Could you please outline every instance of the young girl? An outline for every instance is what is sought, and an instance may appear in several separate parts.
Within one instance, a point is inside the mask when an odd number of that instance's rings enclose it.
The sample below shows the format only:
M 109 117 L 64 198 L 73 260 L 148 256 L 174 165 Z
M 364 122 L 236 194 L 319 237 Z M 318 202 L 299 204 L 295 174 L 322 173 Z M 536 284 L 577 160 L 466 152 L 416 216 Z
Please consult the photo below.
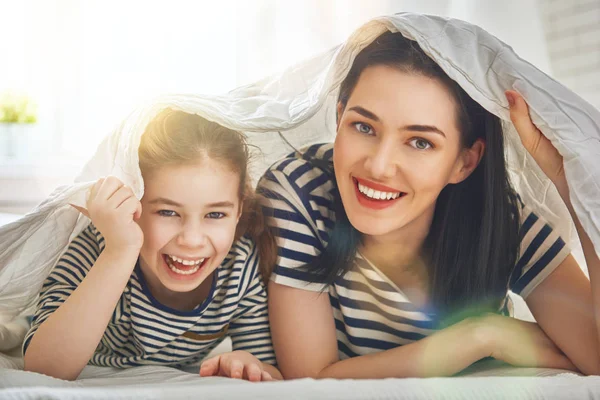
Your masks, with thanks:
M 264 198 L 264 211 L 270 213 L 280 252 L 269 285 L 269 306 L 272 334 L 279 367 L 285 378 L 310 377 L 363 378 L 451 376 L 488 355 L 514 365 L 575 369 L 587 374 L 600 374 L 599 330 L 600 289 L 598 256 L 571 207 L 560 155 L 530 121 L 526 103 L 514 92 L 507 92 L 511 115 L 525 146 L 555 185 L 576 223 L 592 281 L 591 285 L 556 232 L 517 198 L 508 180 L 500 120 L 478 105 L 419 48 L 399 33 L 386 32 L 359 53 L 339 90 L 336 143 L 312 146 L 302 153 L 293 154 L 272 166 L 261 179 L 257 190 Z M 538 324 L 511 319 L 508 289 L 524 297 Z
M 165 110 L 150 123 L 141 139 L 138 156 L 146 191 L 140 203 L 131 190 L 114 177 L 98 180 L 88 193 L 87 210 L 92 223 L 73 240 L 43 285 L 33 323 L 24 343 L 25 369 L 65 379 L 76 379 L 86 364 L 121 368 L 147 364 L 181 366 L 200 361 L 227 336 L 231 336 L 234 352 L 214 358 L 201 367 L 201 375 L 224 375 L 256 381 L 282 377 L 273 366 L 275 362 L 269 330 L 265 288 L 261 273 L 267 276 L 267 268 L 273 261 L 274 240 L 263 228 L 262 216 L 257 209 L 248 177 L 248 148 L 242 135 L 197 116 L 177 111 Z

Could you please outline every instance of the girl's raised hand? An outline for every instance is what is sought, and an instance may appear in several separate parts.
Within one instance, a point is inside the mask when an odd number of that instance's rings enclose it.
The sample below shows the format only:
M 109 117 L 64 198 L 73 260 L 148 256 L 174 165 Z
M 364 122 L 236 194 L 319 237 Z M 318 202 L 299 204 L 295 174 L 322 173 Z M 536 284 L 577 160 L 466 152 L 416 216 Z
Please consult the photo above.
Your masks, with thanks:
M 568 190 L 566 178 L 563 165 L 563 158 L 551 142 L 541 132 L 533 123 L 530 117 L 528 106 L 522 96 L 515 91 L 509 90 L 505 94 L 509 103 L 511 119 L 516 129 L 525 148 L 544 172 L 557 188 L 564 201 L 568 203 Z
M 254 382 L 267 381 L 273 381 L 274 379 L 269 372 L 265 371 L 260 360 L 248 352 L 244 351 L 234 351 L 219 355 L 202 362 L 199 373 L 201 377 L 215 376 L 229 377 L 239 379 L 243 379 Z
M 132 190 L 115 177 L 110 176 L 98 180 L 90 189 L 86 204 L 88 216 L 104 237 L 106 248 L 112 251 L 139 251 L 143 243 L 143 233 L 136 220 L 140 218 L 142 212 L 141 203 L 135 196 Z

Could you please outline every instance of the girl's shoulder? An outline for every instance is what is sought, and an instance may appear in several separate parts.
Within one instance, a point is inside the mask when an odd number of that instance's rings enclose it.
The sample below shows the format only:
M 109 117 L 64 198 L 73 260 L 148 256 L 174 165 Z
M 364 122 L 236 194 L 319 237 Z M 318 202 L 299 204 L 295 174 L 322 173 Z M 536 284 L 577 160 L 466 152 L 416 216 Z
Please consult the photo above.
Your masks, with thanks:
M 254 240 L 246 235 L 245 235 L 234 241 L 227 255 L 221 264 L 220 269 L 220 274 L 225 275 L 242 271 L 250 272 L 255 270 L 258 271 L 259 261 L 260 261 L 258 248 Z
M 229 252 L 221 264 L 218 270 L 218 279 L 221 284 L 231 288 L 235 287 L 237 292 L 243 292 L 248 287 L 253 285 L 253 283 L 261 281 L 259 251 L 255 241 L 248 236 L 245 235 L 233 242 Z
M 247 235 L 244 235 L 234 241 L 232 245 L 228 255 L 224 261 L 225 262 L 230 259 L 234 259 L 240 261 L 245 261 L 250 258 L 258 252 L 257 247 L 255 242 L 252 238 Z

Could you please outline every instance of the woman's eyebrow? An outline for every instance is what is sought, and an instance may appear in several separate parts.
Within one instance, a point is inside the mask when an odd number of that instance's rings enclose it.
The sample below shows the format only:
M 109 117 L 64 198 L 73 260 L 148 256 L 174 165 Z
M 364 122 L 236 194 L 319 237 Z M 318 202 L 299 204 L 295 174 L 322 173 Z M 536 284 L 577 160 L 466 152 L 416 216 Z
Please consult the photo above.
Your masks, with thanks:
M 400 129 L 400 130 L 404 130 L 422 132 L 431 132 L 436 133 L 441 135 L 445 138 L 446 136 L 444 132 L 438 128 L 434 126 L 430 125 L 422 125 L 414 124 L 412 125 L 408 125 L 401 128 Z
M 349 111 L 353 111 L 359 114 L 376 122 L 380 122 L 380 121 L 379 117 L 372 112 L 360 106 L 354 106 L 350 108 L 349 107 Z

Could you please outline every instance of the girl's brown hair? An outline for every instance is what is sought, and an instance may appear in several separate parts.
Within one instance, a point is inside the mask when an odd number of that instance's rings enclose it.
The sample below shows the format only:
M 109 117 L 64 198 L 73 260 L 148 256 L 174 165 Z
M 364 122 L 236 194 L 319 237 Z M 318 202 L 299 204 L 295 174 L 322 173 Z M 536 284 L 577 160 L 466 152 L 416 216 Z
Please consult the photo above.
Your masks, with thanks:
M 205 159 L 217 161 L 239 175 L 239 197 L 243 204 L 241 216 L 236 229 L 235 240 L 245 235 L 254 240 L 258 248 L 261 274 L 266 283 L 276 260 L 276 249 L 274 237 L 267 228 L 265 219 L 253 189 L 248 170 L 250 159 L 249 147 L 243 134 L 207 120 L 197 115 L 170 109 L 166 109 L 151 121 L 142 136 L 138 152 L 140 169 L 145 180 L 154 169 L 167 165 L 195 164 Z

